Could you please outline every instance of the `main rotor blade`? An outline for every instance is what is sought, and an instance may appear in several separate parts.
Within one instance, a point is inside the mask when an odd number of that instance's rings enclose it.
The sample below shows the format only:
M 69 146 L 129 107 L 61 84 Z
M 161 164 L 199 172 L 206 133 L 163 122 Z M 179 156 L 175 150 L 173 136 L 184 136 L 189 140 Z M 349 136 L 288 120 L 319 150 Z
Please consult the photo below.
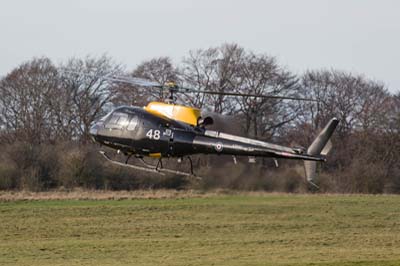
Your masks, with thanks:
M 118 82 L 145 87 L 156 87 L 160 88 L 164 87 L 164 86 L 157 82 L 156 82 L 141 78 L 131 77 L 121 76 L 117 77 L 109 76 L 105 76 L 104 79 L 114 82 Z
M 254 97 L 263 98 L 280 99 L 289 100 L 310 101 L 317 101 L 316 99 L 306 98 L 291 96 L 268 95 L 256 94 L 241 93 L 233 92 L 222 92 L 206 90 L 200 90 L 188 88 L 185 88 L 179 87 L 180 91 L 178 92 L 198 93 L 203 93 L 215 95 L 237 96 L 244 97 Z
M 113 82 L 127 83 L 128 84 L 140 86 L 145 87 L 156 87 L 160 88 L 164 86 L 160 84 L 160 83 L 142 78 L 133 77 L 125 76 L 114 76 L 109 74 L 103 75 L 99 75 L 84 73 L 79 72 L 74 70 L 65 69 L 60 72 L 70 74 L 87 76 L 89 77 L 101 79 Z
M 261 98 L 280 99 L 287 100 L 310 101 L 318 101 L 315 99 L 305 98 L 293 96 L 265 95 L 261 94 L 242 93 L 234 92 L 221 92 L 217 91 L 205 90 L 183 87 L 176 86 L 175 83 L 170 83 L 173 85 L 165 84 L 161 84 L 157 82 L 142 78 L 126 76 L 120 76 L 106 75 L 100 76 L 87 74 L 83 74 L 84 75 L 91 76 L 113 82 L 117 82 L 144 87 L 148 87 L 159 88 L 165 89 L 175 93 L 202 93 L 214 95 L 236 96 L 243 97 L 254 97 Z M 78 74 L 82 74 L 76 71 L 64 70 L 63 72 L 67 73 Z

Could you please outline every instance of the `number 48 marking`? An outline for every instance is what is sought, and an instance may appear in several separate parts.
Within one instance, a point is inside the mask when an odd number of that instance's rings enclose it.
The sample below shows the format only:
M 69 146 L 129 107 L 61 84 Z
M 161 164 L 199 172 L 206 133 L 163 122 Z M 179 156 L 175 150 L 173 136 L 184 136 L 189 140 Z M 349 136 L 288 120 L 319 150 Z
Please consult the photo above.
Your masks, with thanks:
M 150 129 L 146 134 L 146 135 L 149 139 L 153 139 L 157 140 L 160 139 L 160 130 L 154 130 L 153 132 L 153 129 Z

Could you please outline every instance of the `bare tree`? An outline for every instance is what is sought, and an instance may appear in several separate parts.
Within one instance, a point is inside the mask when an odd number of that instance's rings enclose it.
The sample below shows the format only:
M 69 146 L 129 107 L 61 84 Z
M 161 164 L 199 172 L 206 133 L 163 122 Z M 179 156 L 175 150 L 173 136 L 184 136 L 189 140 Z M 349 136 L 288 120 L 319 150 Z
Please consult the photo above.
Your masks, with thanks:
M 57 136 L 58 125 L 55 119 L 53 107 L 59 99 L 59 87 L 57 69 L 48 58 L 37 58 L 22 64 L 5 77 L 0 84 L 0 100 L 1 112 L 0 119 L 4 135 L 9 137 L 9 141 L 21 140 L 31 143 L 38 143 L 55 140 Z
M 155 81 L 161 84 L 164 84 L 170 81 L 174 82 L 178 81 L 178 75 L 176 67 L 173 65 L 172 60 L 168 57 L 158 57 L 141 63 L 128 75 L 141 78 L 147 79 L 151 81 Z M 113 102 L 119 105 L 123 104 L 139 106 L 146 105 L 150 101 L 158 100 L 159 101 L 164 101 L 169 94 L 164 89 L 144 88 L 128 84 L 120 83 L 115 88 L 115 97 L 113 97 Z
M 371 129 L 375 129 L 379 127 L 379 122 L 388 112 L 387 106 L 390 96 L 383 84 L 369 80 L 363 77 L 340 71 L 310 71 L 305 73 L 302 79 L 302 90 L 303 96 L 316 99 L 318 103 L 304 103 L 301 116 L 304 121 L 311 121 L 315 128 L 319 128 L 329 120 L 333 116 L 338 117 L 341 121 L 339 131 L 342 136 L 352 132 L 355 128 Z
M 122 67 L 112 61 L 112 59 L 104 55 L 98 58 L 88 56 L 84 59 L 74 58 L 70 59 L 66 64 L 60 66 L 62 77 L 62 83 L 63 89 L 70 93 L 73 105 L 71 107 L 74 117 L 76 135 L 80 137 L 84 143 L 89 139 L 89 134 L 90 124 L 98 117 L 103 114 L 105 106 L 109 103 L 114 95 L 113 90 L 113 85 L 102 77 L 109 75 L 120 75 L 122 72 Z
M 154 58 L 150 60 L 143 62 L 139 65 L 136 68 L 132 73 L 132 75 L 138 77 L 148 79 L 159 83 L 164 84 L 170 81 L 173 82 L 178 82 L 178 75 L 176 67 L 173 64 L 171 58 L 167 57 L 161 57 L 157 58 Z M 163 101 L 167 96 L 165 90 L 159 89 L 157 94 L 153 93 L 151 94 L 153 98 L 159 100 Z
M 281 68 L 276 62 L 275 58 L 264 55 L 257 55 L 250 52 L 240 66 L 238 75 L 239 85 L 236 89 L 238 92 L 259 95 L 268 95 L 295 96 L 298 92 L 297 78 L 289 72 Z M 273 99 L 258 97 L 237 97 L 235 100 L 239 109 L 238 111 L 244 115 L 245 121 L 245 131 L 249 134 L 255 137 L 266 136 L 272 136 L 284 125 L 294 120 L 297 115 L 297 107 L 296 103 L 286 101 L 279 99 Z
M 236 84 L 238 69 L 240 63 L 245 52 L 244 49 L 236 44 L 225 44 L 219 47 L 202 50 L 190 51 L 189 56 L 184 58 L 181 69 L 182 79 L 184 86 L 193 87 L 198 89 L 219 92 L 231 91 L 235 88 Z M 187 95 L 184 99 L 188 100 L 193 105 L 199 108 L 205 108 L 209 111 L 220 113 L 226 113 L 231 111 L 233 102 L 232 99 L 223 95 L 208 95 L 201 93 Z

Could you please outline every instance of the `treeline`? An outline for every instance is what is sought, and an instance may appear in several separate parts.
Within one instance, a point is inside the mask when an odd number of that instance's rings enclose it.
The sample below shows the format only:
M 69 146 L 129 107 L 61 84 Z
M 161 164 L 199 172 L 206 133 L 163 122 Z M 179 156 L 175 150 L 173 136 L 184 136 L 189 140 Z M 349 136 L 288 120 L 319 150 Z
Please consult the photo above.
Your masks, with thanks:
M 249 164 L 246 158 L 240 158 L 235 165 L 230 157 L 208 156 L 195 156 L 196 171 L 205 178 L 197 182 L 176 176 L 159 177 L 109 165 L 97 153 L 98 147 L 91 142 L 89 132 L 91 123 L 115 107 L 121 105 L 143 105 L 152 100 L 165 100 L 168 92 L 158 89 L 134 88 L 125 84 L 111 83 L 100 78 L 105 75 L 130 75 L 160 82 L 176 81 L 179 85 L 222 92 L 226 91 L 264 95 L 281 95 L 316 99 L 316 102 L 294 101 L 249 97 L 232 97 L 220 95 L 192 94 L 177 94 L 176 102 L 197 107 L 214 116 L 217 123 L 214 128 L 263 140 L 294 146 L 307 147 L 317 133 L 331 117 L 338 117 L 341 121 L 333 140 L 334 147 L 328 158 L 328 162 L 320 166 L 318 182 L 321 191 L 359 193 L 400 193 L 400 93 L 394 95 L 389 92 L 383 83 L 363 76 L 337 70 L 322 70 L 308 71 L 299 77 L 277 63 L 274 57 L 249 51 L 235 44 L 225 44 L 218 47 L 191 51 L 177 65 L 168 57 L 155 58 L 141 63 L 133 70 L 128 70 L 107 56 L 78 58 L 72 58 L 58 65 L 47 58 L 35 58 L 18 66 L 2 78 L 0 84 L 0 189 L 48 190 L 62 187 L 68 189 L 79 187 L 94 189 L 183 188 L 221 188 L 278 191 L 297 191 L 306 189 L 301 162 L 281 161 L 278 169 L 269 158 L 257 159 L 256 164 Z M 185 167 L 169 160 L 173 167 Z

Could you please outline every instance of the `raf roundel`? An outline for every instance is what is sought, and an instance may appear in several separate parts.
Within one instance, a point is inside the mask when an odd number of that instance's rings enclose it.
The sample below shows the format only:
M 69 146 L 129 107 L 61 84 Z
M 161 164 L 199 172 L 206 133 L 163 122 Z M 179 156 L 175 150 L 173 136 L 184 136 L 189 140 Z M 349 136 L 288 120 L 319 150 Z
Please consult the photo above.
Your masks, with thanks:
M 217 152 L 221 152 L 223 149 L 223 144 L 220 142 L 218 142 L 217 144 L 216 142 L 215 149 Z

